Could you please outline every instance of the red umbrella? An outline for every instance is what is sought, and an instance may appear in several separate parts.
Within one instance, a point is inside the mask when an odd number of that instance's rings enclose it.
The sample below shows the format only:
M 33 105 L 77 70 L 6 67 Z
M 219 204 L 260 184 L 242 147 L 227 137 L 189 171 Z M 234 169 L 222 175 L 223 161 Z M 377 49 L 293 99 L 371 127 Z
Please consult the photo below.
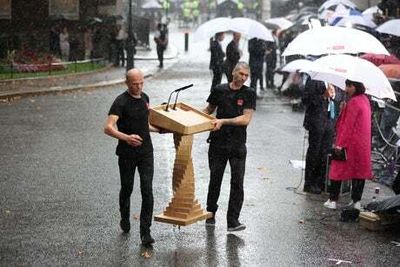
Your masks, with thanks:
M 367 53 L 361 56 L 361 58 L 362 58 L 369 61 L 374 64 L 374 65 L 379 66 L 383 64 L 400 64 L 400 61 L 396 56 L 392 55 L 388 55 L 369 53 Z
M 392 79 L 400 79 L 400 63 L 398 64 L 384 64 L 379 66 L 379 68 L 383 71 L 387 78 Z

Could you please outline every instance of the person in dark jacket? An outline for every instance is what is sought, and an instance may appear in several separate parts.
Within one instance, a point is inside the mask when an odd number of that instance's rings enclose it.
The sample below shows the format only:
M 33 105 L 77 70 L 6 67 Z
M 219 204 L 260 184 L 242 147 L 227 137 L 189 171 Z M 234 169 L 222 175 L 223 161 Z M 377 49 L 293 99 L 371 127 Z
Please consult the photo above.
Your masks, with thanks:
M 332 141 L 334 130 L 335 109 L 333 100 L 335 97 L 335 89 L 332 85 L 327 86 L 324 82 L 313 80 L 309 78 L 306 82 L 302 102 L 306 109 L 303 126 L 308 132 L 308 141 L 309 145 L 307 151 L 306 158 L 305 179 L 303 192 L 315 194 L 320 194 L 325 187 L 327 160 L 327 156 L 332 145 Z
M 266 69 L 265 73 L 266 85 L 267 88 L 275 89 L 274 78 L 274 72 L 276 67 L 277 61 L 276 45 L 272 42 L 268 42 L 265 54 Z
M 163 68 L 164 52 L 167 48 L 168 44 L 168 29 L 166 24 L 159 23 L 157 26 L 157 30 L 154 36 L 154 40 L 156 43 L 157 54 L 159 62 L 159 68 Z
M 224 37 L 224 32 L 220 32 L 216 34 L 215 33 L 215 38 L 211 41 L 210 45 L 210 49 L 211 55 L 209 68 L 213 73 L 213 77 L 212 81 L 211 90 L 217 85 L 221 83 L 223 71 L 223 64 L 225 56 L 225 54 L 222 48 L 221 43 L 223 41 Z
M 237 32 L 234 32 L 232 41 L 229 43 L 226 49 L 226 59 L 224 63 L 225 73 L 227 77 L 228 82 L 232 82 L 233 78 L 233 74 L 232 73 L 234 68 L 239 61 L 240 58 L 242 53 L 240 49 L 239 48 L 239 43 L 241 36 L 241 34 Z
M 266 47 L 266 43 L 263 39 L 253 38 L 248 41 L 249 62 L 250 70 L 251 74 L 250 75 L 251 82 L 250 80 L 250 87 L 254 89 L 258 88 L 257 87 L 257 82 L 259 79 L 260 83 L 260 90 L 264 90 L 263 86 L 263 82 L 262 82 L 264 58 Z

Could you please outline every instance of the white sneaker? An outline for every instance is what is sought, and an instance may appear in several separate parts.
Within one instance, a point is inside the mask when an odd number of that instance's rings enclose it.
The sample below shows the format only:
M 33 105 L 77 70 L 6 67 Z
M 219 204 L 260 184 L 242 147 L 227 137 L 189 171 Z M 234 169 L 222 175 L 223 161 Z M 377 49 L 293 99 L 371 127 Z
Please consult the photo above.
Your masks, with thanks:
M 329 199 L 323 204 L 324 206 L 325 207 L 329 209 L 335 209 L 337 208 L 336 201 L 332 201 Z
M 354 209 L 361 210 L 361 203 L 360 201 L 354 202 L 352 201 L 346 206 L 350 208 L 353 207 Z
M 361 210 L 361 203 L 362 202 L 358 201 L 354 203 L 353 207 L 358 210 Z

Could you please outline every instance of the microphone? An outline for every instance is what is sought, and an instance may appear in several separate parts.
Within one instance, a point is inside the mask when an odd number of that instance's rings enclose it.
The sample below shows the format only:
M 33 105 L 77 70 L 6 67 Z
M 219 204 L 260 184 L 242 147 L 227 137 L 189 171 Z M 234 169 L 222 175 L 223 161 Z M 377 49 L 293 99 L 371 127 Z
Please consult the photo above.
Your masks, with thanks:
M 176 110 L 176 106 L 179 93 L 179 92 L 187 89 L 193 86 L 193 84 L 192 84 L 185 86 L 175 90 L 177 92 L 176 95 L 175 101 L 174 105 L 172 109 L 175 110 Z
M 193 84 L 189 84 L 191 85 L 184 86 L 173 91 L 175 92 L 179 92 L 187 89 L 193 86 Z
M 187 89 L 193 86 L 193 84 L 189 84 L 191 85 L 184 86 L 180 88 L 174 90 L 174 92 L 173 90 L 169 96 L 168 101 L 166 106 L 165 111 L 168 112 L 169 105 L 171 98 L 171 97 L 173 93 L 177 93 L 176 96 L 175 102 L 173 108 L 173 110 L 176 110 L 176 105 L 179 92 Z

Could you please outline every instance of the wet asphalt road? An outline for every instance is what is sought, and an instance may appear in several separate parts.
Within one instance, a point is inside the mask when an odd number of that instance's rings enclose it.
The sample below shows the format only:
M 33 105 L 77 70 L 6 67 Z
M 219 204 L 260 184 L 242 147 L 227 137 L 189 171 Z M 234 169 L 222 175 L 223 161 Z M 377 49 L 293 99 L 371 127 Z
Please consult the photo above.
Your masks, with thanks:
M 132 228 L 130 234 L 122 234 L 119 228 L 118 196 L 119 176 L 115 151 L 116 141 L 102 133 L 102 127 L 111 103 L 124 88 L 108 88 L 99 90 L 24 98 L 16 102 L 0 104 L 0 266 L 55 266 L 59 265 L 152 266 L 337 266 L 330 259 L 345 260 L 340 266 L 400 266 L 400 248 L 390 241 L 400 241 L 399 231 L 372 232 L 361 228 L 358 223 L 343 223 L 338 221 L 340 211 L 327 211 L 321 207 L 327 196 L 304 196 L 286 188 L 299 186 L 302 172 L 291 167 L 288 160 L 302 158 L 304 134 L 302 127 L 303 113 L 292 112 L 290 106 L 270 92 L 257 102 L 257 110 L 248 129 L 248 156 L 245 180 L 245 199 L 240 220 L 247 225 L 246 231 L 227 235 L 225 218 L 229 193 L 229 168 L 227 168 L 220 199 L 216 228 L 206 228 L 203 222 L 180 228 L 168 224 L 153 222 L 152 233 L 157 242 L 152 249 L 140 246 L 138 214 L 140 210 L 140 191 L 136 180 L 132 201 Z M 209 56 L 205 43 L 191 44 L 190 54 L 182 52 L 179 61 L 167 62 L 167 69 L 157 73 L 145 82 L 145 90 L 151 98 L 151 105 L 156 105 L 166 101 L 171 90 L 194 82 L 194 87 L 180 94 L 180 100 L 200 108 L 205 107 L 211 79 L 208 69 Z M 155 153 L 154 195 L 155 199 L 154 215 L 161 213 L 171 197 L 171 177 L 174 158 L 174 148 L 171 134 L 152 134 Z M 192 155 L 194 161 L 197 198 L 205 209 L 208 174 L 206 132 L 195 136 Z M 369 201 L 374 184 L 368 184 L 363 201 Z M 349 196 L 343 196 L 340 205 L 349 202 Z M 382 194 L 392 195 L 391 191 L 383 188 Z

